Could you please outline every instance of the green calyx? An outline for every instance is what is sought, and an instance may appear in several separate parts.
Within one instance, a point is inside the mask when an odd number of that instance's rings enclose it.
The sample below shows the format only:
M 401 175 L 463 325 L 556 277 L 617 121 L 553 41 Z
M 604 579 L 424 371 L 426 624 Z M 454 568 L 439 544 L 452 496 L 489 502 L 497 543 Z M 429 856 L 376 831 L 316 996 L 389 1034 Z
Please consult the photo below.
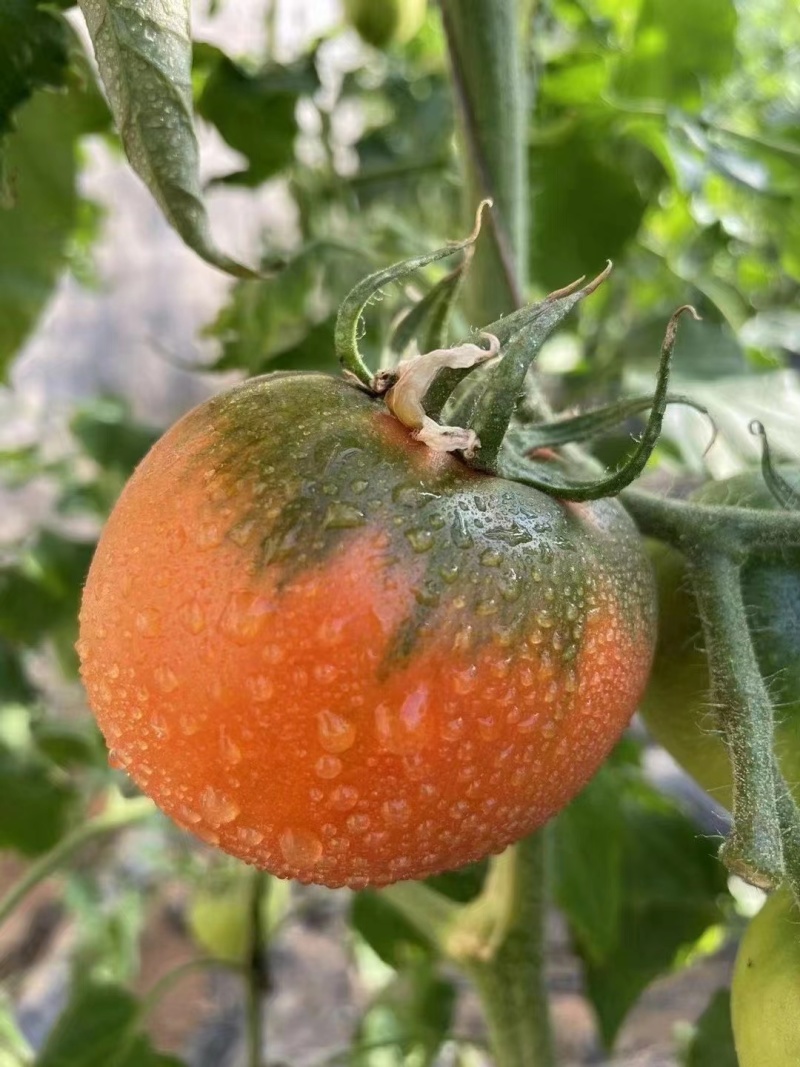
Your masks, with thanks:
M 436 450 L 456 452 L 473 469 L 527 485 L 559 499 L 582 502 L 618 494 L 640 476 L 659 438 L 667 404 L 686 403 L 707 414 L 706 410 L 685 397 L 669 394 L 668 383 L 679 317 L 687 311 L 697 318 L 694 308 L 680 307 L 669 321 L 663 343 L 656 387 L 652 397 L 636 397 L 567 418 L 555 418 L 538 390 L 532 365 L 547 338 L 581 300 L 593 293 L 609 277 L 611 264 L 586 285 L 581 279 L 484 327 L 480 335 L 489 342 L 489 349 L 467 342 L 448 349 L 446 342 L 447 327 L 477 241 L 483 212 L 492 202 L 484 200 L 477 211 L 475 228 L 466 238 L 376 272 L 357 285 L 341 304 L 336 327 L 336 350 L 346 375 L 373 396 L 386 395 L 390 411 L 414 432 L 414 436 Z M 397 326 L 389 345 L 393 363 L 374 374 L 365 364 L 358 349 L 360 322 L 367 305 L 384 287 L 458 251 L 466 254 L 459 265 L 428 292 Z M 624 464 L 610 473 L 602 471 L 591 457 L 577 447 L 649 408 L 649 416 L 642 437 Z M 413 341 L 421 355 L 396 362 Z M 527 395 L 528 411 L 521 410 L 520 399 Z

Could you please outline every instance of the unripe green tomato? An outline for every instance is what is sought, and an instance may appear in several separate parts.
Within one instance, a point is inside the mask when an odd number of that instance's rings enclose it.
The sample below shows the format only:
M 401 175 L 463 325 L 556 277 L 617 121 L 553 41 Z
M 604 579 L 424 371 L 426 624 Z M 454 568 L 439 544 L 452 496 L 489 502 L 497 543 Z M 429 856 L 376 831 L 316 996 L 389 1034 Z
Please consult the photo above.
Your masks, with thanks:
M 731 1015 L 739 1067 L 796 1067 L 800 1062 L 800 913 L 789 890 L 783 887 L 773 893 L 748 927 L 738 951 L 732 984 Z
M 365 42 L 379 49 L 384 49 L 392 44 L 403 44 L 412 39 L 420 29 L 425 19 L 427 10 L 427 0 L 344 0 L 345 13 L 348 21 L 354 27 Z
M 709 674 L 696 602 L 690 588 L 683 555 L 665 546 L 653 543 L 651 553 L 657 576 L 659 603 L 659 637 L 652 674 L 640 710 L 653 736 L 689 774 L 723 806 L 731 807 L 731 775 L 727 751 L 721 739 L 716 710 L 710 705 Z M 745 564 L 743 571 L 743 592 L 756 654 L 776 709 L 776 747 L 785 777 L 800 799 L 800 550 Z M 758 472 L 750 472 L 722 481 L 707 484 L 691 497 L 694 502 L 715 505 L 726 504 L 771 510 L 779 508 Z M 800 470 L 783 471 L 790 483 L 800 488 Z
M 245 962 L 249 948 L 250 902 L 250 890 L 246 880 L 238 879 L 227 886 L 215 889 L 199 888 L 193 896 L 187 911 L 188 926 L 196 943 L 215 958 L 233 963 Z M 272 879 L 262 904 L 261 922 L 266 942 L 286 913 L 289 905 L 290 885 L 286 880 Z

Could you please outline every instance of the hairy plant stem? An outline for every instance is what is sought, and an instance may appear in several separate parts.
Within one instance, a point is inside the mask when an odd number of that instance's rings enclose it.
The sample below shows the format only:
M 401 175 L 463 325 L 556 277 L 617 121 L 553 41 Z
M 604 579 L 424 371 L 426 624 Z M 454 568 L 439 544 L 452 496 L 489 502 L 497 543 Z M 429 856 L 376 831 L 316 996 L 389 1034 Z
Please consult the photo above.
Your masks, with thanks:
M 467 284 L 469 317 L 474 326 L 488 323 L 524 303 L 528 256 L 528 195 L 527 126 L 530 101 L 520 39 L 521 21 L 518 0 L 440 0 L 451 65 L 453 85 L 458 104 L 466 200 L 465 216 L 470 217 L 478 201 L 490 197 L 496 205 L 491 217 L 491 241 L 480 242 Z
M 720 855 L 732 872 L 763 888 L 770 888 L 779 883 L 783 869 L 781 833 L 776 805 L 776 786 L 773 770 L 773 709 L 759 666 L 750 634 L 742 592 L 740 563 L 726 555 L 706 550 L 697 550 L 687 556 L 687 563 L 703 626 L 711 683 L 711 701 L 728 747 L 733 783 L 733 827 Z
M 264 1050 L 264 1023 L 263 1002 L 268 984 L 268 972 L 263 915 L 264 900 L 269 890 L 269 876 L 263 871 L 253 869 L 251 876 L 248 912 L 248 955 L 246 963 L 247 982 L 246 1027 L 248 1058 L 248 1067 L 261 1067 L 266 1061 Z
M 467 905 L 457 905 L 421 882 L 400 883 L 382 890 L 382 894 L 448 958 L 454 962 L 471 978 L 481 1000 L 489 1032 L 491 1050 L 496 1067 L 550 1067 L 554 1064 L 546 988 L 543 977 L 545 898 L 545 844 L 542 831 L 523 840 L 492 859 L 484 886 L 478 897 Z
M 49 852 L 37 859 L 0 901 L 0 927 L 30 891 L 57 871 L 89 843 L 143 821 L 156 811 L 155 805 L 144 796 L 127 800 L 117 800 L 103 813 L 91 819 L 66 836 Z

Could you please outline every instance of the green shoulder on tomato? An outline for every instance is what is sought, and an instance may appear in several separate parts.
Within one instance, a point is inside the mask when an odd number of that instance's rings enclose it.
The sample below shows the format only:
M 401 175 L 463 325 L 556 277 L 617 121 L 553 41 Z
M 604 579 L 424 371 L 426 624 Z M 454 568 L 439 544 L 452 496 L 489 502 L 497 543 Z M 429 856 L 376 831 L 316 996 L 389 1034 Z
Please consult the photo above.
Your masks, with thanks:
M 731 806 L 731 775 L 728 757 L 720 732 L 717 713 L 710 700 L 708 667 L 696 602 L 691 591 L 683 555 L 665 545 L 652 544 L 651 553 L 657 576 L 659 600 L 659 637 L 652 674 L 640 711 L 654 737 L 711 796 L 726 808 Z M 743 572 L 743 591 L 756 653 L 776 710 L 776 745 L 783 772 L 796 794 L 800 796 L 800 551 L 786 552 L 747 564 Z M 724 504 L 771 510 L 779 507 L 763 481 L 760 472 L 754 471 L 705 485 L 692 496 L 693 502 L 717 505 Z M 800 471 L 794 469 L 781 472 L 793 486 L 800 488 Z

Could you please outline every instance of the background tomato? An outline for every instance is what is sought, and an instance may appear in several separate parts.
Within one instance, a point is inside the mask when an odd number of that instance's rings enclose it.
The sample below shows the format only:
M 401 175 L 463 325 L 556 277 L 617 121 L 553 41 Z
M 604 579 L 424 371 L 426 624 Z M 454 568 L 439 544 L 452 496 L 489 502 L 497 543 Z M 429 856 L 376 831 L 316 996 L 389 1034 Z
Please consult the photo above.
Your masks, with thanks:
M 721 804 L 731 807 L 731 777 L 727 752 L 717 729 L 715 713 L 709 702 L 709 676 L 697 606 L 688 583 L 683 556 L 665 546 L 655 545 L 651 554 L 656 568 L 659 602 L 659 634 L 656 655 L 641 711 L 656 740 Z M 758 660 L 775 702 L 777 726 L 777 748 L 784 773 L 792 786 L 800 784 L 800 552 L 786 553 L 748 564 L 743 573 L 743 592 Z M 772 509 L 778 506 L 757 471 L 705 486 L 691 497 L 699 502 Z M 784 471 L 785 476 L 800 487 L 800 472 Z
M 348 20 L 365 42 L 382 49 L 393 43 L 402 44 L 412 39 L 420 29 L 425 18 L 428 0 L 344 0 L 345 13 Z
M 773 893 L 749 925 L 738 951 L 732 987 L 731 1014 L 739 1067 L 796 1067 L 800 1060 L 800 915 L 788 888 L 781 888 Z
M 192 411 L 155 446 L 126 487 L 102 536 L 84 592 L 79 649 L 88 696 L 117 763 L 180 824 L 222 848 L 277 873 L 331 885 L 381 883 L 453 868 L 500 849 L 550 818 L 588 780 L 624 728 L 642 692 L 652 656 L 655 614 L 651 570 L 633 524 L 614 500 L 569 507 L 524 486 L 473 472 L 457 460 L 418 445 L 380 403 L 342 381 L 319 375 L 276 375 L 250 381 Z

